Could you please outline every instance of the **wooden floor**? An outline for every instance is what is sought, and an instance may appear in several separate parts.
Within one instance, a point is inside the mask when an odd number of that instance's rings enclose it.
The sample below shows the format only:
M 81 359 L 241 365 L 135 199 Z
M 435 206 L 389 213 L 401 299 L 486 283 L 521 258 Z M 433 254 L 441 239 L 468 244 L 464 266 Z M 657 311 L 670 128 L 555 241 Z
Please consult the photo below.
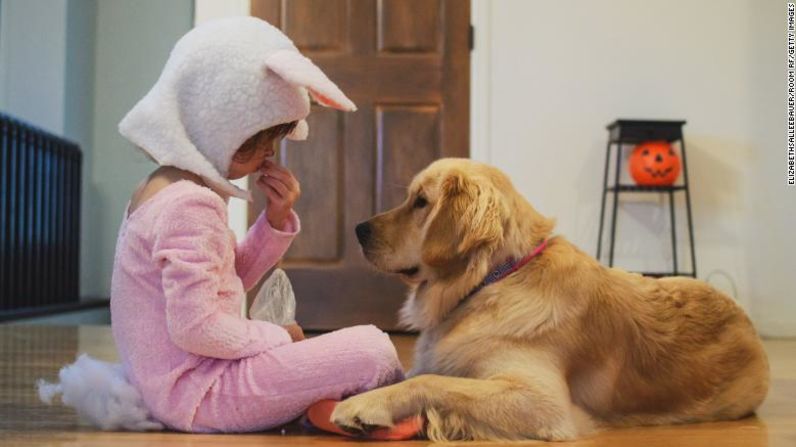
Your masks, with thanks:
M 33 384 L 40 377 L 54 379 L 60 366 L 74 360 L 75 354 L 85 352 L 104 360 L 117 360 L 109 327 L 0 326 L 0 447 L 45 445 L 52 446 L 218 446 L 222 445 L 269 446 L 302 446 L 361 445 L 358 441 L 308 432 L 295 424 L 274 432 L 243 435 L 194 435 L 175 433 L 146 433 L 100 432 L 79 422 L 71 411 L 59 406 L 49 407 L 39 403 Z M 639 446 L 646 447 L 669 446 L 744 446 L 796 446 L 796 340 L 768 340 L 765 344 L 770 357 L 773 381 L 771 390 L 757 417 L 731 422 L 667 427 L 640 428 L 606 431 L 575 442 L 553 444 L 563 446 Z M 409 366 L 414 338 L 407 336 L 395 336 L 394 340 L 405 365 Z M 428 441 L 382 443 L 396 447 L 428 445 Z M 488 443 L 460 443 L 472 446 L 490 445 Z M 512 445 L 537 445 L 543 443 L 527 442 Z

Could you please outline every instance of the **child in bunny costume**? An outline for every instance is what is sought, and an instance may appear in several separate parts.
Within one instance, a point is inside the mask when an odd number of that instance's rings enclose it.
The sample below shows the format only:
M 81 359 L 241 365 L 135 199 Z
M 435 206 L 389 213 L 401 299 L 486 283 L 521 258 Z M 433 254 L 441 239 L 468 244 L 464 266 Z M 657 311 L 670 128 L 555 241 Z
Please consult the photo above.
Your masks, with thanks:
M 111 304 L 113 333 L 128 380 L 136 387 L 154 418 L 175 430 L 198 432 L 241 432 L 268 429 L 299 417 L 310 404 L 322 399 L 337 399 L 400 380 L 403 373 L 395 351 L 386 334 L 372 326 L 352 327 L 304 341 L 300 328 L 242 318 L 239 311 L 246 292 L 278 261 L 299 231 L 299 218 L 291 209 L 300 189 L 297 179 L 286 169 L 269 160 L 276 139 L 305 139 L 309 131 L 305 118 L 310 111 L 309 96 L 325 106 L 353 112 L 355 105 L 277 29 L 257 18 L 243 17 L 210 21 L 193 29 L 177 42 L 155 87 L 120 121 L 119 132 L 161 165 L 134 193 L 119 232 L 112 279 Z M 259 172 L 258 186 L 268 196 L 268 206 L 239 244 L 227 225 L 227 198 L 250 198 L 228 180 Z

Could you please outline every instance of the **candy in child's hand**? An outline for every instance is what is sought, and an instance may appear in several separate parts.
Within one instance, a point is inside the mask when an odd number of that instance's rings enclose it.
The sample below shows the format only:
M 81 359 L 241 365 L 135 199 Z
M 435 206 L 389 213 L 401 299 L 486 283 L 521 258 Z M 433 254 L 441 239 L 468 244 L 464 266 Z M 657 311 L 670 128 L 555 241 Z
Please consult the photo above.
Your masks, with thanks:
M 286 273 L 281 269 L 277 268 L 263 284 L 253 302 L 249 314 L 251 319 L 266 321 L 283 326 L 295 323 L 295 316 L 296 302 L 294 293 L 289 279 Z

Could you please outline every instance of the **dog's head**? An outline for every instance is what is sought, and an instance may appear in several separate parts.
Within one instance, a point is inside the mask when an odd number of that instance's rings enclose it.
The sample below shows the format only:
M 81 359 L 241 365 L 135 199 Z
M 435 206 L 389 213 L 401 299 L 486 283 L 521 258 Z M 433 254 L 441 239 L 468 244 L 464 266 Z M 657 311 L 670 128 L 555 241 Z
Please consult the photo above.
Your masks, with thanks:
M 552 222 L 539 215 L 515 190 L 507 176 L 493 167 L 464 159 L 442 159 L 432 164 L 414 178 L 407 192 L 407 199 L 397 207 L 356 226 L 356 233 L 366 258 L 380 271 L 399 274 L 401 278 L 419 290 L 444 282 L 451 297 L 444 297 L 448 301 L 464 298 L 462 291 L 475 286 L 496 263 L 510 256 L 523 256 L 526 249 L 548 235 L 552 228 Z

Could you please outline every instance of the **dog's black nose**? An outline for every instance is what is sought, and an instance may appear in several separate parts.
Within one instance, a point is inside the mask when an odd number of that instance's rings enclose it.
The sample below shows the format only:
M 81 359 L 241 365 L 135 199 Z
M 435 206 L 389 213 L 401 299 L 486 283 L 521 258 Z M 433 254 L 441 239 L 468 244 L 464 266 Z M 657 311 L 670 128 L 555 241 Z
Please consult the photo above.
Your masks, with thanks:
M 360 245 L 365 245 L 371 237 L 372 231 L 371 225 L 367 222 L 364 222 L 357 225 L 355 229 L 356 234 Z

